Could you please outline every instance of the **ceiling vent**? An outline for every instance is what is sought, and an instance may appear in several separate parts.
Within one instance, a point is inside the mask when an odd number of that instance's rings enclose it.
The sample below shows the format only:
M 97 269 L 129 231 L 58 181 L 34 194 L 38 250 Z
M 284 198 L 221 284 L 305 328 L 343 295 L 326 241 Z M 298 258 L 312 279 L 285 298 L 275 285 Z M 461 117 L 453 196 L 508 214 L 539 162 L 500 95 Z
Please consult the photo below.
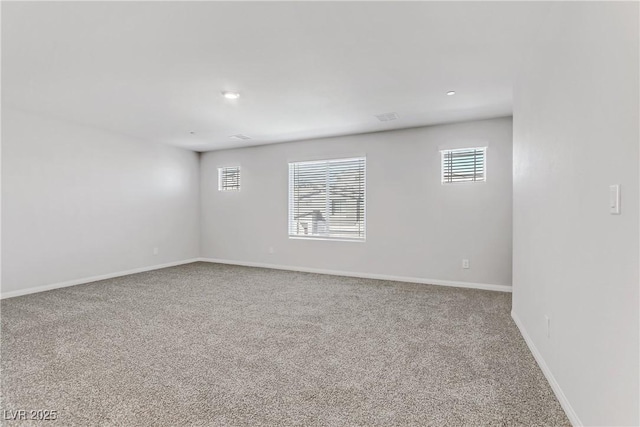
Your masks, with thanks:
M 376 115 L 375 116 L 378 120 L 382 122 L 391 121 L 398 119 L 398 117 L 397 113 L 393 112 L 389 113 L 388 113 Z
M 243 134 L 237 134 L 229 137 L 229 138 L 239 140 L 249 140 L 252 138 L 248 136 Z

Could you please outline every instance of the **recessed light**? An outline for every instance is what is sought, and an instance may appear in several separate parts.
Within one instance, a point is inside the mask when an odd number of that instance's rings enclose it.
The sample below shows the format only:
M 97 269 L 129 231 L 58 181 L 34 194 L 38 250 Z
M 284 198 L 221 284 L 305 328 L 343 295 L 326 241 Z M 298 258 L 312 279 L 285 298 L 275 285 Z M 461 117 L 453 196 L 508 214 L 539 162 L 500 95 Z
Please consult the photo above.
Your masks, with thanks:
M 449 96 L 455 95 L 456 92 L 454 91 L 449 91 L 445 94 Z
M 229 136 L 229 138 L 239 140 L 247 140 L 252 139 L 252 138 L 246 135 L 242 134 L 237 134 L 235 135 Z
M 238 92 L 227 91 L 223 91 L 222 94 L 226 99 L 238 99 L 240 95 Z

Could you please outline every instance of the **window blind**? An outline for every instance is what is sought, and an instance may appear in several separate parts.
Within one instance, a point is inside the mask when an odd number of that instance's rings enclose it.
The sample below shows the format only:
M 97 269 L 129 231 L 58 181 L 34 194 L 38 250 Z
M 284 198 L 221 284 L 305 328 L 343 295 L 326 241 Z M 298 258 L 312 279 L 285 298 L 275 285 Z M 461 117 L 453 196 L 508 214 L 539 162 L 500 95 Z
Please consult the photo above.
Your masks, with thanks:
M 442 183 L 449 183 L 485 181 L 486 176 L 485 169 L 486 147 L 481 147 L 477 148 L 470 148 L 450 150 L 442 150 Z
M 224 167 L 218 168 L 218 175 L 219 191 L 240 191 L 240 166 L 235 166 L 233 167 Z
M 365 158 L 352 158 L 321 161 L 289 163 L 289 237 L 323 238 L 365 240 Z

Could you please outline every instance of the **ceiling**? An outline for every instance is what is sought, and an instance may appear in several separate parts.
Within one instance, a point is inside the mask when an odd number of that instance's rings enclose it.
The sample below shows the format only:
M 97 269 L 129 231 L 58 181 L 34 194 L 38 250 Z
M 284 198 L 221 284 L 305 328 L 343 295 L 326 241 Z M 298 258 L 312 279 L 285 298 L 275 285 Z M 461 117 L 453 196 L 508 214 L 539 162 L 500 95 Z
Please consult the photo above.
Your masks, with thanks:
M 368 132 L 510 115 L 512 111 L 512 85 L 517 64 L 535 32 L 536 20 L 544 14 L 546 4 L 514 2 L 74 2 L 2 2 L 2 105 L 89 125 L 147 140 L 201 151 Z M 241 93 L 238 100 L 227 100 L 220 94 L 227 89 Z M 381 122 L 374 116 L 396 112 L 398 119 Z M 241 141 L 229 137 L 241 133 L 253 139 Z M 454 97 L 445 93 L 455 89 Z

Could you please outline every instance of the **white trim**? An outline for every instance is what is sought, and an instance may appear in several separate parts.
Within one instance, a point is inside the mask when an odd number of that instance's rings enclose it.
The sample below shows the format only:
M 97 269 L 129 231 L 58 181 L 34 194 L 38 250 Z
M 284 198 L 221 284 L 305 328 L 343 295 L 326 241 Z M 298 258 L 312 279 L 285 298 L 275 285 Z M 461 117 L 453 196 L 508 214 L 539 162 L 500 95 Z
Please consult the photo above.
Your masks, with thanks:
M 490 284 L 477 283 L 420 278 L 356 272 L 330 270 L 293 266 L 288 266 L 265 263 L 241 261 L 209 258 L 200 258 L 199 261 L 214 263 L 237 265 L 242 266 L 266 268 L 272 269 L 304 272 L 360 278 L 395 281 L 414 283 L 467 288 L 506 292 L 511 292 L 511 286 Z
M 350 162 L 358 160 L 366 160 L 366 155 L 362 156 L 350 157 L 341 158 L 341 157 L 336 158 L 332 158 L 313 160 L 289 161 L 288 164 L 301 164 L 303 165 L 310 164 L 333 163 Z
M 572 425 L 576 427 L 583 426 L 583 424 L 564 393 L 541 354 L 528 334 L 521 321 L 515 313 L 514 311 L 511 311 L 511 315 L 526 343 L 556 396 Z
M 313 237 L 313 235 L 289 235 L 288 238 L 292 240 L 305 240 L 328 241 L 352 242 L 365 243 L 367 238 L 353 238 L 331 237 Z
M 94 282 L 138 273 L 161 269 L 196 262 L 200 260 L 197 258 L 150 266 L 96 276 L 89 277 L 51 284 L 33 287 L 30 288 L 0 293 L 0 299 L 4 299 L 35 293 L 61 288 Z
M 481 150 L 479 149 L 485 150 L 489 147 L 485 146 L 470 146 L 472 147 L 454 148 L 448 148 L 440 149 L 441 154 L 442 153 L 449 152 L 457 152 L 473 150 Z

